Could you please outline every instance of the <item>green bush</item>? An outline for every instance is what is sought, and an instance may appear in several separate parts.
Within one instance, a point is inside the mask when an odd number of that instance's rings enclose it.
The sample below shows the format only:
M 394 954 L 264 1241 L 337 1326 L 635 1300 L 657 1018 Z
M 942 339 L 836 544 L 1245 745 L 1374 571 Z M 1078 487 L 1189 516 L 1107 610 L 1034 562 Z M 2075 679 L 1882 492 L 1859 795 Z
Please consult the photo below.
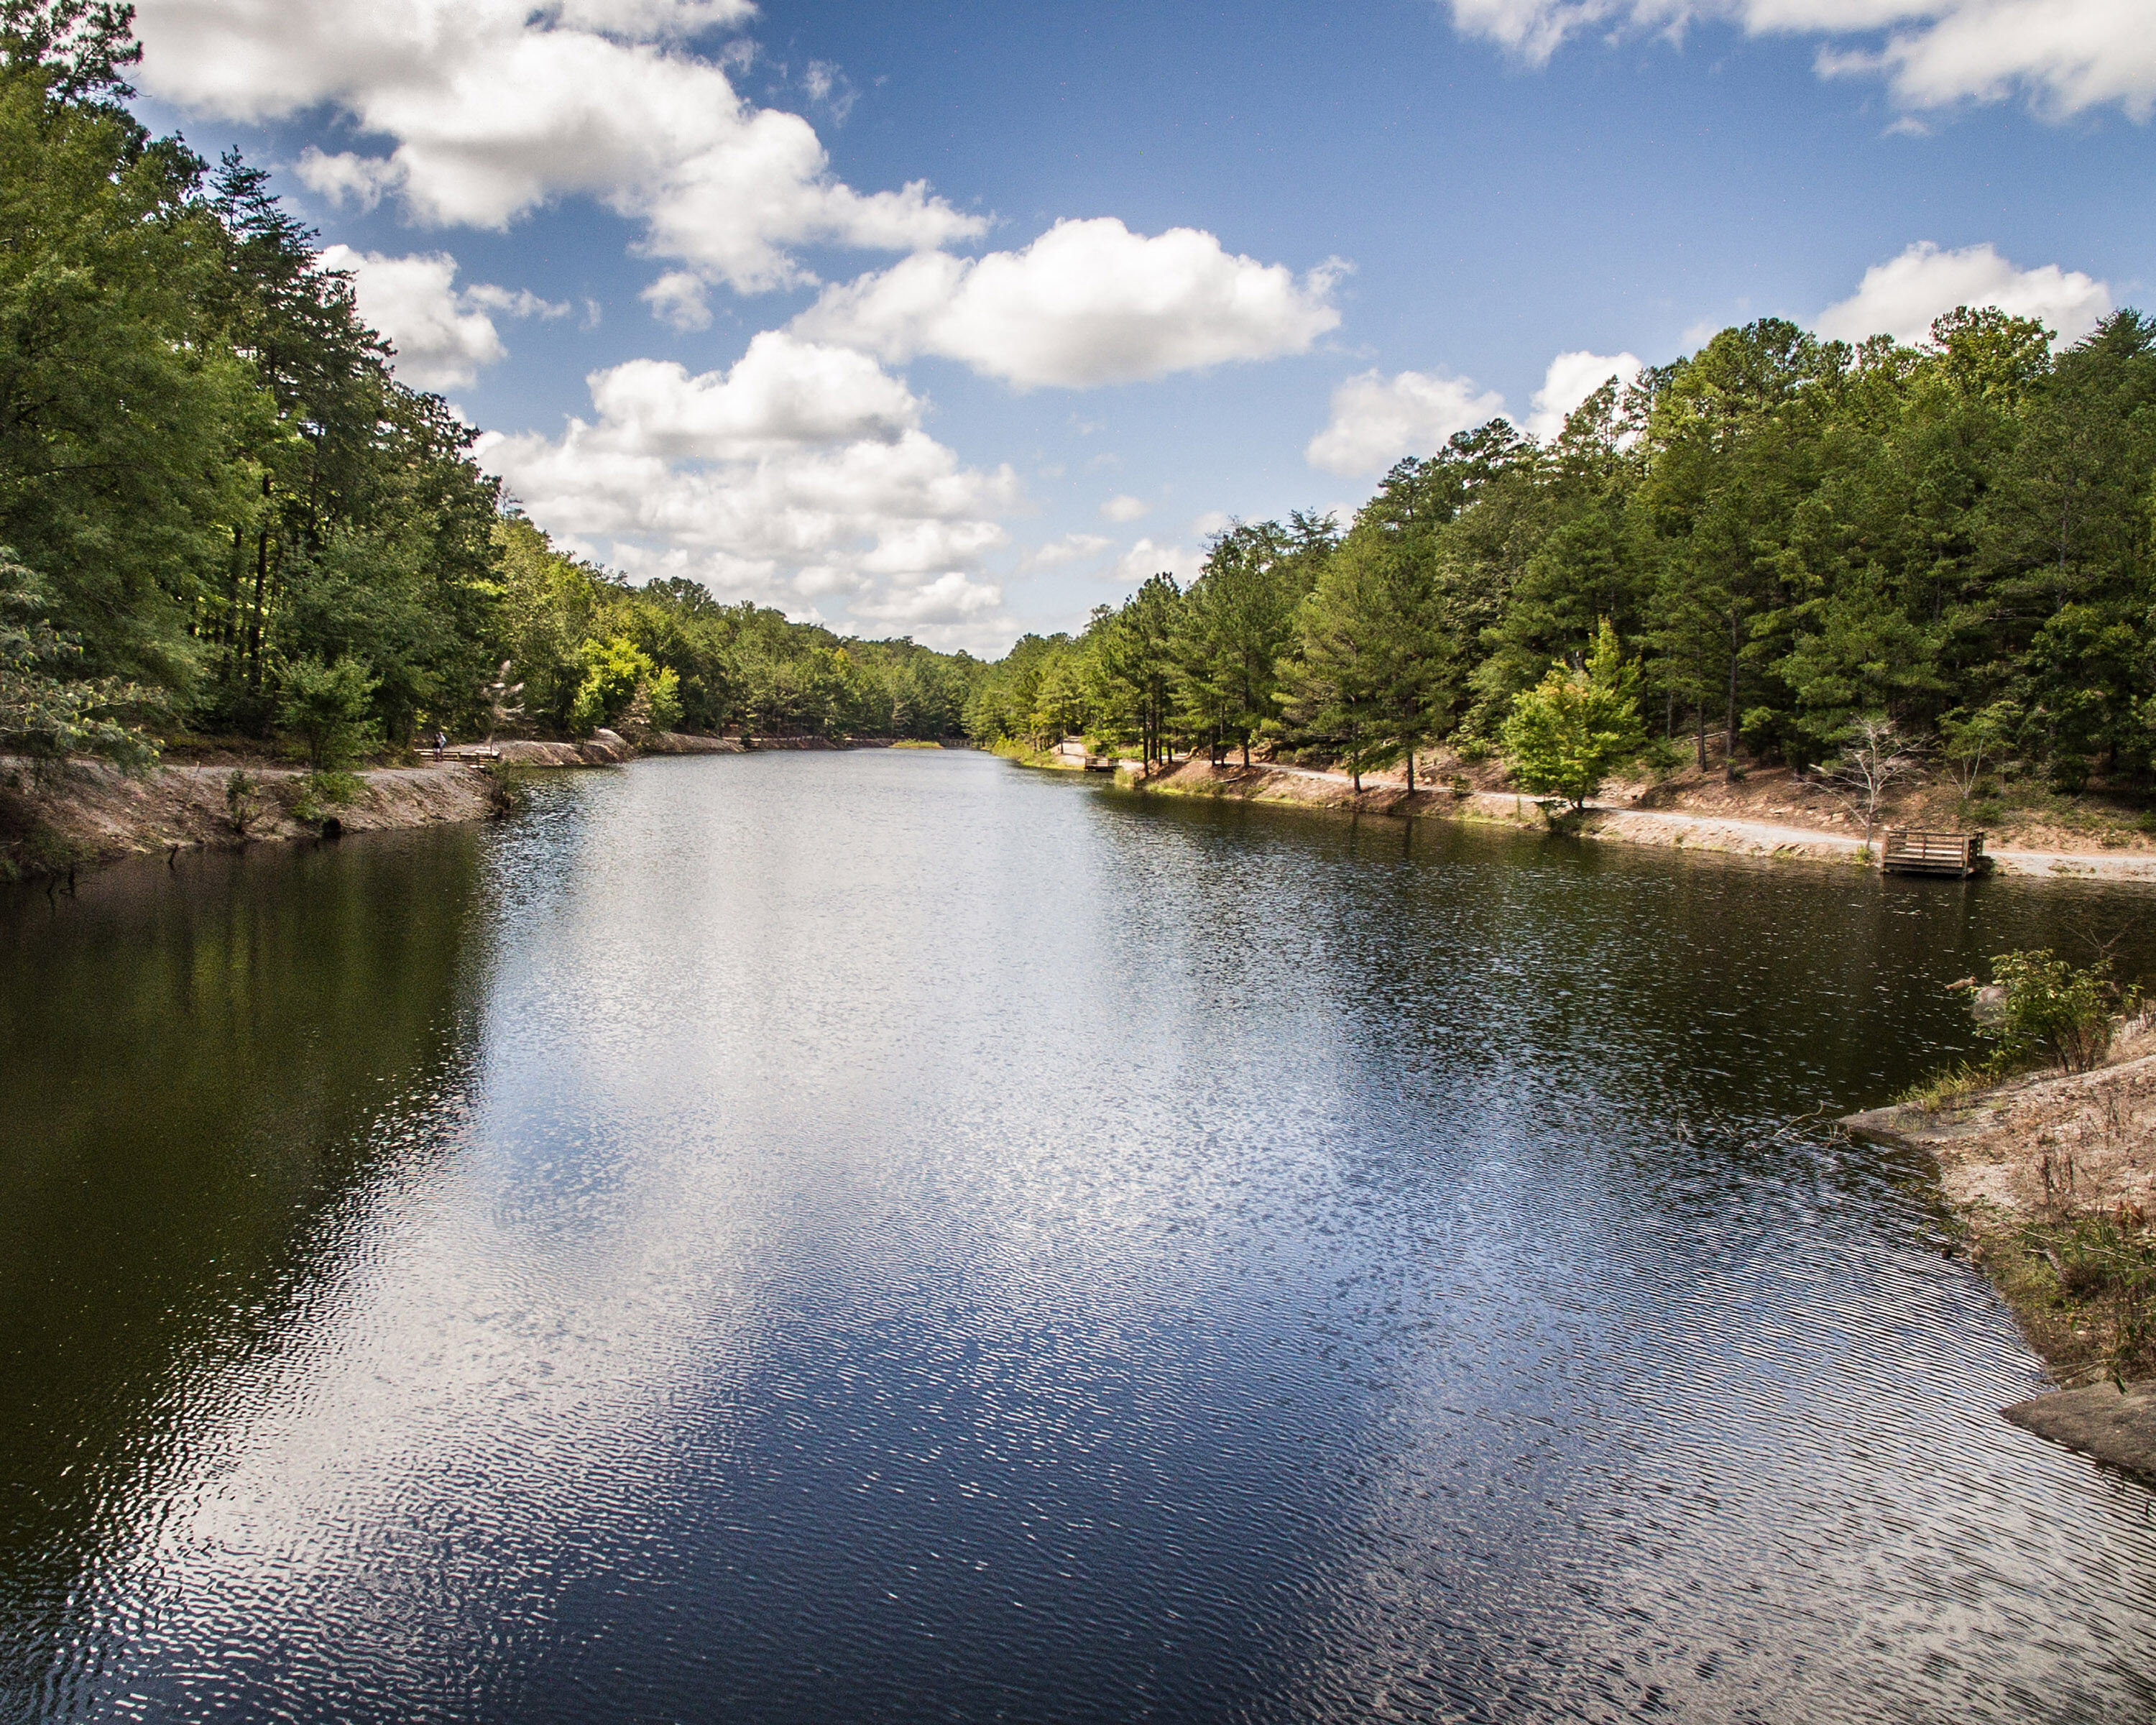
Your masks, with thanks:
M 519 811 L 527 804 L 531 794 L 531 777 L 528 769 L 512 762 L 496 761 L 488 763 L 480 769 L 488 783 L 490 813 L 495 819 L 505 818 Z
M 2122 1203 L 2114 1215 L 2083 1215 L 2057 1224 L 2029 1224 L 2020 1233 L 2023 1249 L 2050 1267 L 2056 1302 L 2105 1341 L 2102 1360 L 2115 1380 L 2123 1383 L 2156 1372 L 2156 1245 L 2140 1206 Z
M 376 741 L 377 732 L 369 714 L 377 685 L 364 660 L 346 655 L 328 664 L 310 655 L 285 667 L 279 716 L 281 723 L 302 742 L 310 767 L 318 773 L 342 768 Z
M 244 768 L 235 768 L 228 777 L 225 787 L 228 818 L 236 834 L 246 838 L 261 810 L 262 793 L 259 780 Z
M 2001 1012 L 1996 1021 L 1979 1025 L 1979 1033 L 1998 1042 L 1999 1064 L 2009 1068 L 2038 1064 L 2056 1065 L 2071 1071 L 2087 1071 L 2100 1063 L 2108 1050 L 2111 1037 L 2110 1014 L 2120 992 L 2108 977 L 2108 961 L 2079 969 L 2046 949 L 1998 955 L 1992 961 L 1993 982 L 2005 990 Z

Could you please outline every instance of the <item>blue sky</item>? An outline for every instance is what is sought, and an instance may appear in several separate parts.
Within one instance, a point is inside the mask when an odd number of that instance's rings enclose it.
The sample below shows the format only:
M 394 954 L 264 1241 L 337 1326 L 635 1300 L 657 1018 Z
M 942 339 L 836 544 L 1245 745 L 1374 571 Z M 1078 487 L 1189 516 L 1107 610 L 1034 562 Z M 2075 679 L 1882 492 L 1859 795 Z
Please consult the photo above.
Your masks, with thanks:
M 557 539 L 639 577 L 675 572 L 841 629 L 998 653 L 1021 629 L 1067 628 L 1157 567 L 1188 574 L 1224 519 L 1357 504 L 1389 462 L 1496 412 L 1542 428 L 1606 375 L 1679 355 L 1722 324 L 1779 313 L 1842 334 L 1920 334 L 1935 312 L 1969 300 L 2037 313 L 2071 338 L 2112 306 L 2150 304 L 2156 30 L 2143 0 L 1373 0 L 1312 6 L 862 6 L 678 0 L 143 0 L 145 117 L 262 161 L 357 278 L 363 310 L 397 341 L 408 380 L 440 390 L 488 434 L 482 456 Z

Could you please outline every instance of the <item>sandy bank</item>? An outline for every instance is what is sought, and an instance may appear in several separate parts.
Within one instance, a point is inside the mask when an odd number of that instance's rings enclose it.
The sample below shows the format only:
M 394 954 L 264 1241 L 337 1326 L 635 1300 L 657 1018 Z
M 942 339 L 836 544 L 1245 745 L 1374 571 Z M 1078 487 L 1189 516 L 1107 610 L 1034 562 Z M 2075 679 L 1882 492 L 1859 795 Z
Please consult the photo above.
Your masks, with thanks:
M 1849 1116 L 1841 1124 L 1856 1137 L 1923 1149 L 1938 1160 L 1944 1194 L 1960 1208 L 1985 1208 L 2003 1219 L 2022 1220 L 2043 1217 L 2069 1200 L 2082 1209 L 2112 1210 L 2123 1202 L 2156 1209 L 2156 1033 L 2141 1028 L 2124 1040 L 2112 1063 L 2085 1073 L 2044 1072 L 1948 1099 L 1938 1105 L 1904 1104 Z
M 249 768 L 255 792 L 244 804 L 244 831 L 228 795 L 233 768 L 174 765 L 136 778 L 99 762 L 73 762 L 54 788 L 39 787 L 23 771 L 10 773 L 13 785 L 0 784 L 0 857 L 19 875 L 51 874 L 175 849 L 316 836 L 323 830 L 319 817 L 308 819 L 306 773 L 290 768 Z M 485 819 L 493 805 L 492 785 L 485 774 L 470 765 L 449 764 L 375 770 L 355 776 L 358 788 L 348 803 L 321 804 L 344 831 L 362 831 Z
M 1421 789 L 1409 796 L 1403 783 L 1368 774 L 1358 794 L 1347 774 L 1283 764 L 1216 767 L 1193 759 L 1144 782 L 1147 792 L 1339 809 L 1358 814 L 1503 824 L 1541 832 L 1548 827 L 1534 801 L 1508 791 Z M 1861 865 L 1865 861 L 1861 835 L 1717 812 L 1704 813 L 1603 803 L 1593 804 L 1572 829 L 1579 837 L 1716 854 Z M 1997 873 L 2015 875 L 2156 882 L 2156 853 L 2107 849 L 2082 850 L 2007 850 L 1991 851 Z

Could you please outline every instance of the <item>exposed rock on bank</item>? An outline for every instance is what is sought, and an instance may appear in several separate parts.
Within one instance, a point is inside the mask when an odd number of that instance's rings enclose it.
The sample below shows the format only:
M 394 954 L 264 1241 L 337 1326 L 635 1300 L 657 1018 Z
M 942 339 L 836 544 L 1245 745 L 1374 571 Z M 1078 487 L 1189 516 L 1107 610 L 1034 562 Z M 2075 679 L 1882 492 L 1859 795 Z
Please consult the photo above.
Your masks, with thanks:
M 647 734 L 634 744 L 614 732 L 601 728 L 582 743 L 521 740 L 505 741 L 495 745 L 505 763 L 537 768 L 565 768 L 619 764 L 640 756 L 671 756 L 744 752 L 747 746 L 732 738 L 672 733 Z
M 2004 1410 L 2005 1419 L 2037 1435 L 2089 1455 L 2156 1485 L 2156 1384 L 2138 1384 L 2124 1390 L 2106 1380 L 2075 1389 L 2056 1392 L 2015 1404 Z
M 69 762 L 55 783 L 41 782 L 26 761 L 0 759 L 0 876 L 49 876 L 143 854 L 485 819 L 498 806 L 492 755 L 475 749 L 415 766 L 378 768 L 339 777 L 353 793 L 347 802 L 326 801 L 302 768 L 254 763 L 167 764 L 138 778 L 95 760 Z M 509 767 L 563 768 L 615 764 L 643 754 L 741 752 L 743 745 L 730 739 L 670 734 L 649 737 L 635 747 L 613 732 L 601 730 L 583 743 L 509 741 L 498 745 L 500 761 Z M 234 796 L 234 772 L 244 773 L 247 788 Z
M 2123 1395 L 2115 1376 L 2146 1371 L 2146 1297 L 2121 1276 L 2145 1273 L 2148 1217 L 2156 1211 L 2156 1030 L 2143 1019 L 2127 1027 L 2111 1064 L 2082 1074 L 2045 1073 L 1928 1103 L 1909 1103 L 1850 1116 L 1840 1123 L 1856 1137 L 1929 1152 L 1939 1166 L 1942 1189 L 1966 1224 L 1971 1257 L 1989 1273 L 2032 1346 L 2067 1389 L 2005 1409 L 2013 1422 L 2156 1483 L 2156 1384 L 2128 1383 Z
M 1367 775 L 1358 793 L 1346 775 L 1284 765 L 1214 766 L 1194 759 L 1146 780 L 1147 789 L 1168 793 L 1330 808 L 1374 815 L 1445 819 L 1548 831 L 1548 824 L 1536 799 L 1507 791 L 1419 788 L 1411 795 L 1401 783 Z M 1653 812 L 1594 808 L 1568 819 L 1568 830 L 1578 836 L 1713 853 L 1848 863 L 1859 860 L 1860 839 L 1747 820 L 1702 818 Z
M 1286 765 L 1212 765 L 1202 759 L 1191 759 L 1143 778 L 1142 788 L 1152 793 L 1343 809 L 1381 815 L 1456 819 L 1543 828 L 1545 824 L 1534 803 L 1512 795 L 1419 788 L 1412 795 L 1404 787 L 1366 776 L 1363 790 L 1358 793 L 1347 776 Z
M 1909 1103 L 1852 1115 L 1840 1123 L 1855 1137 L 1928 1151 L 1938 1163 L 1945 1195 L 1964 1209 L 1982 1205 L 2004 1219 L 2030 1219 L 2064 1207 L 2109 1211 L 2123 1203 L 2156 1209 L 2156 1036 L 2140 1029 L 2123 1040 L 2114 1062 L 2082 1074 L 2042 1073 L 1928 1105 Z

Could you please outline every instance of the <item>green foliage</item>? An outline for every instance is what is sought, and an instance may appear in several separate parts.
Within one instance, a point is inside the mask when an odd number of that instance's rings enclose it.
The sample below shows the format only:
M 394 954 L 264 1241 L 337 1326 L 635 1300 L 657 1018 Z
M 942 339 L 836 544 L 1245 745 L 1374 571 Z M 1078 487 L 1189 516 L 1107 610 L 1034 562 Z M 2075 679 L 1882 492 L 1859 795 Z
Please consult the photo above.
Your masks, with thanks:
M 682 712 L 679 675 L 670 668 L 661 668 L 648 685 L 651 730 L 662 733 L 670 732 L 679 721 Z
M 311 772 L 303 782 L 305 793 L 321 803 L 340 807 L 347 806 L 357 799 L 364 788 L 362 781 L 352 772 L 336 769 L 322 769 Z
M 243 838 L 248 835 L 259 815 L 264 798 L 259 778 L 244 768 L 234 768 L 228 776 L 224 788 L 228 819 L 234 832 Z
M 1615 629 L 1604 619 L 1585 670 L 1576 671 L 1561 663 L 1553 665 L 1538 686 L 1518 698 L 1504 727 L 1502 741 L 1516 779 L 1530 792 L 1563 796 L 1577 809 L 1583 807 L 1611 772 L 1637 757 L 1646 741 L 1637 709 L 1638 667 L 1624 660 Z
M 156 703 L 156 693 L 115 678 L 77 676 L 83 650 L 75 637 L 56 629 L 43 617 L 47 595 L 34 577 L 0 547 L 0 743 L 40 762 L 57 764 L 73 754 L 96 754 L 129 768 L 144 767 L 156 759 L 156 747 L 141 729 L 122 717 Z
M 317 773 L 344 766 L 377 740 L 375 726 L 370 714 L 377 682 L 364 661 L 346 655 L 329 664 L 311 655 L 285 668 L 279 721 L 302 742 L 309 764 Z
M 1969 803 L 1988 769 L 1995 769 L 2011 746 L 2017 715 L 2013 702 L 2000 700 L 1972 712 L 1959 708 L 1940 716 L 1939 729 L 1943 745 L 1942 752 L 1964 804 Z
M 2002 1009 L 1994 1021 L 1979 1024 L 1979 1033 L 1997 1042 L 1996 1059 L 2004 1070 L 2039 1063 L 2072 1071 L 2088 1070 L 2102 1061 L 2111 1041 L 2110 1014 L 2119 991 L 2110 980 L 2108 962 L 2077 968 L 2046 949 L 1999 954 L 1992 960 L 1993 983 L 2005 990 Z
M 11 578 L 1 650 L 13 747 L 141 755 L 152 701 L 191 725 L 263 737 L 289 712 L 347 750 L 368 734 L 402 741 L 423 719 L 465 734 L 515 726 L 558 736 L 595 727 L 1046 742 L 1076 732 L 1156 762 L 1202 747 L 1216 760 L 1274 746 L 1363 772 L 1440 740 L 1473 759 L 1507 738 L 1532 773 L 1577 800 L 1650 720 L 1667 756 L 1686 732 L 1702 768 L 1717 734 L 1732 778 L 1744 753 L 1806 768 L 1834 759 L 1854 727 L 1876 720 L 1923 748 L 1939 739 L 1967 803 L 2011 762 L 2066 793 L 2096 780 L 2146 788 L 2156 768 L 2156 321 L 2125 310 L 2061 352 L 2039 323 L 1979 306 L 1942 316 L 1925 343 L 1826 341 L 1779 318 L 1722 331 L 1695 353 L 1594 393 L 1548 441 L 1496 419 L 1397 465 L 1344 531 L 1328 516 L 1231 524 L 1187 591 L 1165 574 L 1069 634 L 1026 636 L 993 666 L 902 639 L 857 642 L 675 578 L 639 586 L 555 549 L 471 459 L 475 435 L 439 398 L 398 385 L 344 275 L 323 267 L 316 239 L 238 154 L 208 165 L 176 138 L 152 138 L 121 105 L 136 49 L 127 8 L 105 0 L 0 0 L 0 536 L 38 578 Z M 1604 623 L 1639 656 L 1613 691 L 1591 670 Z M 343 662 L 365 666 L 362 715 L 323 694 L 320 679 Z
M 601 726 L 611 726 L 629 706 L 639 687 L 654 675 L 657 669 L 652 660 L 629 641 L 620 637 L 582 642 L 579 651 L 582 675 L 569 716 L 570 726 L 581 735 Z
M 490 761 L 480 768 L 487 781 L 490 814 L 495 819 L 504 819 L 519 811 L 529 803 L 532 790 L 530 770 L 511 762 Z
M 1361 773 L 1399 753 L 1410 733 L 1420 733 L 1419 686 L 1409 685 L 1402 667 L 1412 649 L 1404 640 L 1422 622 L 1412 579 L 1403 568 L 1413 557 L 1378 530 L 1359 539 L 1353 535 L 1327 562 L 1296 616 L 1296 655 L 1279 667 L 1285 716 L 1299 734 L 1324 741 L 1360 791 Z
M 2070 1216 L 2066 1220 L 2030 1222 L 2019 1230 L 2018 1245 L 2038 1269 L 2051 1303 L 2071 1320 L 2077 1334 L 2090 1334 L 2104 1368 L 2121 1385 L 2156 1374 L 2156 1241 L 2140 1205 L 2122 1202 L 2112 1214 Z
M 1966 803 L 2010 768 L 2071 793 L 2099 774 L 2118 787 L 2149 785 L 2156 745 L 2156 321 L 2126 311 L 2057 355 L 2041 326 L 1987 307 L 1939 318 L 1927 344 L 1827 342 L 1781 319 L 1722 331 L 1696 354 L 1594 395 L 1546 444 L 1496 420 L 1394 468 L 1343 536 L 1309 521 L 1235 524 L 1187 594 L 1151 590 L 1071 636 L 1029 637 L 979 680 L 966 720 L 973 736 L 1045 744 L 1067 731 L 1139 742 L 1151 758 L 1204 744 L 1215 756 L 1261 741 L 1361 773 L 1433 739 L 1474 760 L 1509 737 L 1540 781 L 1575 798 L 1652 719 L 1656 770 L 1667 771 L 1685 730 L 1702 768 L 1717 735 L 1729 777 L 1742 777 L 1745 757 L 1827 771 L 1873 819 L 1883 789 L 1933 752 L 1944 757 Z M 1638 655 L 1603 748 L 1583 705 L 1603 621 Z

